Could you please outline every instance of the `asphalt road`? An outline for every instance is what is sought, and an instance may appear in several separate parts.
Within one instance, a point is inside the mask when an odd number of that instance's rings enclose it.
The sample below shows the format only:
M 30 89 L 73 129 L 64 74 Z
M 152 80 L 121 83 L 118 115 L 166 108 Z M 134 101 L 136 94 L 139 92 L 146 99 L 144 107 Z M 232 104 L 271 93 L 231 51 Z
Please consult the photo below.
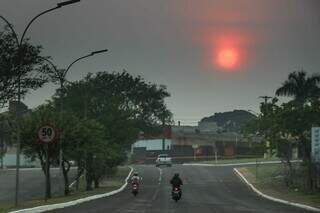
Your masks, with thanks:
M 271 213 L 275 212 L 278 213 L 299 213 L 310 212 L 305 210 L 270 201 L 259 197 L 254 193 L 244 184 L 239 179 L 233 172 L 231 167 L 203 167 L 174 165 L 172 168 L 162 168 L 160 177 L 160 170 L 153 166 L 137 166 L 135 169 L 139 171 L 143 178 L 143 182 L 137 197 L 133 197 L 129 188 L 120 193 L 110 197 L 99 199 L 68 208 L 52 211 L 56 213 L 64 212 L 73 213 L 104 212 L 121 213 L 216 213 L 241 213 L 248 212 Z M 182 199 L 176 204 L 171 198 L 169 181 L 175 172 L 179 172 L 184 182 Z
M 40 169 L 20 169 L 20 187 L 19 200 L 22 201 L 40 198 L 43 198 L 44 196 L 45 177 L 43 173 Z M 13 203 L 15 196 L 15 180 L 16 176 L 15 173 L 15 169 L 6 169 L 4 170 L 0 170 L 0 203 Z M 57 193 L 62 192 L 62 186 L 59 180 L 59 169 L 51 169 L 51 181 L 52 193 Z M 70 171 L 70 177 L 75 177 L 76 172 L 75 168 Z

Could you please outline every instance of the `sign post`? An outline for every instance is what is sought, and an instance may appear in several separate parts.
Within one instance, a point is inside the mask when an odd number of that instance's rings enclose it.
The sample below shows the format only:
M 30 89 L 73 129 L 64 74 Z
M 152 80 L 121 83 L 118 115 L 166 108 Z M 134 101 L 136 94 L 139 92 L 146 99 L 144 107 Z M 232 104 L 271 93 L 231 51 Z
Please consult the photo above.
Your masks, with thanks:
M 57 131 L 50 125 L 44 125 L 39 128 L 37 132 L 38 141 L 42 144 L 44 145 L 45 153 L 46 157 L 45 170 L 45 200 L 46 202 L 49 197 L 49 180 L 50 176 L 49 174 L 50 170 L 49 159 L 49 144 L 51 144 L 55 139 L 57 135 Z
M 192 147 L 194 151 L 194 162 L 196 159 L 196 149 L 200 148 L 199 147 L 199 145 L 197 144 L 193 144 Z
M 320 162 L 320 127 L 312 127 L 312 138 L 311 151 L 311 155 L 314 162 Z

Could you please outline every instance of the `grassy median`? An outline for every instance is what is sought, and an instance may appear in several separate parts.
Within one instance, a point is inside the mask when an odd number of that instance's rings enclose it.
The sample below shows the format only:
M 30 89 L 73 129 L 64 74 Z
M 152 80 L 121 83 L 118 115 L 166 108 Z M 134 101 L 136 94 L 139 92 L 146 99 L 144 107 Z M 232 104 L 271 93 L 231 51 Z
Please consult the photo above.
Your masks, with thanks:
M 213 160 L 207 161 L 202 161 L 198 163 L 215 164 L 229 164 L 246 163 L 250 163 L 272 161 L 279 161 L 279 158 L 263 158 L 259 157 L 255 158 L 249 157 L 241 157 L 237 158 L 230 158 L 218 159 L 217 161 Z
M 125 178 L 127 177 L 130 171 L 130 168 L 126 166 L 122 167 L 119 167 L 117 171 L 114 175 L 105 178 L 100 184 L 100 188 L 89 191 L 85 191 L 85 181 L 83 177 L 80 180 L 79 189 L 78 191 L 72 190 L 70 196 L 58 196 L 53 194 L 51 199 L 46 202 L 42 199 L 38 199 L 27 201 L 20 203 L 19 207 L 15 207 L 10 204 L 0 204 L 0 213 L 2 213 L 17 210 L 26 208 L 30 208 L 43 205 L 53 204 L 66 202 L 83 198 L 90 196 L 104 193 L 112 191 L 117 189 L 121 187 L 124 183 Z
M 293 202 L 309 205 L 315 207 L 320 208 L 320 192 L 308 192 L 303 190 L 296 187 L 287 187 L 285 183 L 284 167 L 283 164 L 261 164 L 257 167 L 255 166 L 245 167 L 238 169 L 245 177 L 246 179 L 258 189 L 265 194 L 281 199 Z

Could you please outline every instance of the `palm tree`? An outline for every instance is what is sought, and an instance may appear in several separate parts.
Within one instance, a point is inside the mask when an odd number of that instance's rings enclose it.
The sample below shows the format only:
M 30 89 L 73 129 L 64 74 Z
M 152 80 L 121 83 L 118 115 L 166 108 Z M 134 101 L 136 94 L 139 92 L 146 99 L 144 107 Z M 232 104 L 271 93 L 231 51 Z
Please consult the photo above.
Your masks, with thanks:
M 320 80 L 320 75 L 318 74 L 312 75 L 311 77 L 307 77 L 305 71 L 301 70 L 302 71 L 294 72 L 290 73 L 287 80 L 283 83 L 281 87 L 276 90 L 276 95 L 279 96 L 289 96 L 294 97 L 294 101 L 301 106 L 302 106 L 307 102 L 320 97 L 320 90 L 319 86 Z

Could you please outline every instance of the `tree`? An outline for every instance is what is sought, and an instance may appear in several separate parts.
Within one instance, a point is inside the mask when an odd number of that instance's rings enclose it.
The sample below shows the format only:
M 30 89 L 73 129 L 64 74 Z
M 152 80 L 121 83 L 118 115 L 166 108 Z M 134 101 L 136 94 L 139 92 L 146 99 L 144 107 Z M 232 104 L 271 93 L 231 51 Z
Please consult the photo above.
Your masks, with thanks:
M 87 189 L 90 190 L 92 181 L 94 181 L 97 188 L 99 180 L 105 172 L 94 167 L 103 167 L 111 169 L 123 162 L 126 158 L 126 150 L 129 150 L 130 146 L 137 138 L 139 131 L 149 132 L 150 131 L 155 131 L 162 128 L 162 121 L 171 122 L 171 113 L 167 108 L 163 100 L 169 96 L 165 86 L 158 86 L 144 81 L 140 76 L 134 77 L 125 71 L 121 73 L 115 73 L 100 72 L 94 75 L 90 74 L 84 79 L 66 86 L 65 95 L 63 98 L 64 107 L 67 112 L 75 113 L 80 119 L 87 120 L 94 120 L 103 125 L 104 135 L 100 150 L 105 149 L 106 153 L 94 154 L 87 153 L 86 162 L 80 162 L 81 159 L 77 159 L 78 164 L 84 164 L 87 171 Z M 59 94 L 54 97 L 56 105 L 61 102 Z M 99 157 L 101 165 L 94 163 Z M 88 147 L 86 150 L 90 149 L 95 147 Z M 95 165 L 92 169 L 89 165 Z
M 276 95 L 279 96 L 287 96 L 292 97 L 294 98 L 294 102 L 300 106 L 303 106 L 304 104 L 320 97 L 320 91 L 319 87 L 320 79 L 320 75 L 318 74 L 312 75 L 311 77 L 307 77 L 306 72 L 302 70 L 303 71 L 289 73 L 288 80 L 287 80 L 283 83 L 281 87 L 276 90 Z
M 4 106 L 8 101 L 17 97 L 19 84 L 21 88 L 20 92 L 22 97 L 31 89 L 36 89 L 42 86 L 47 80 L 47 76 L 45 73 L 48 68 L 43 59 L 40 55 L 42 48 L 41 46 L 35 46 L 29 43 L 27 39 L 24 41 L 23 45 L 19 48 L 14 36 L 10 31 L 5 28 L 4 31 L 0 32 L 0 77 L 0 108 Z
M 61 148 L 67 152 L 74 148 L 73 144 L 82 135 L 78 135 L 77 129 L 75 127 L 79 124 L 79 120 L 76 117 L 69 113 L 64 114 L 65 119 L 61 121 L 59 116 L 59 111 L 55 108 L 53 104 L 49 102 L 49 103 L 40 106 L 33 110 L 31 114 L 23 119 L 21 126 L 22 127 L 21 138 L 23 138 L 22 143 L 22 150 L 25 155 L 32 160 L 40 159 L 39 160 L 43 171 L 46 176 L 50 177 L 50 173 L 46 174 L 45 167 L 47 162 L 50 165 L 58 165 L 59 161 L 59 151 L 60 145 L 57 140 L 50 144 L 49 145 L 49 160 L 50 161 L 46 162 L 46 152 L 44 146 L 40 144 L 36 136 L 35 137 L 37 129 L 43 125 L 47 125 L 49 124 L 57 128 L 64 128 L 65 132 L 65 140 Z M 68 173 L 70 169 L 70 165 L 69 160 L 66 155 L 64 156 L 62 164 L 65 187 L 65 195 L 69 194 L 69 186 Z M 47 184 L 49 194 L 48 197 L 51 197 L 51 187 L 50 182 Z

